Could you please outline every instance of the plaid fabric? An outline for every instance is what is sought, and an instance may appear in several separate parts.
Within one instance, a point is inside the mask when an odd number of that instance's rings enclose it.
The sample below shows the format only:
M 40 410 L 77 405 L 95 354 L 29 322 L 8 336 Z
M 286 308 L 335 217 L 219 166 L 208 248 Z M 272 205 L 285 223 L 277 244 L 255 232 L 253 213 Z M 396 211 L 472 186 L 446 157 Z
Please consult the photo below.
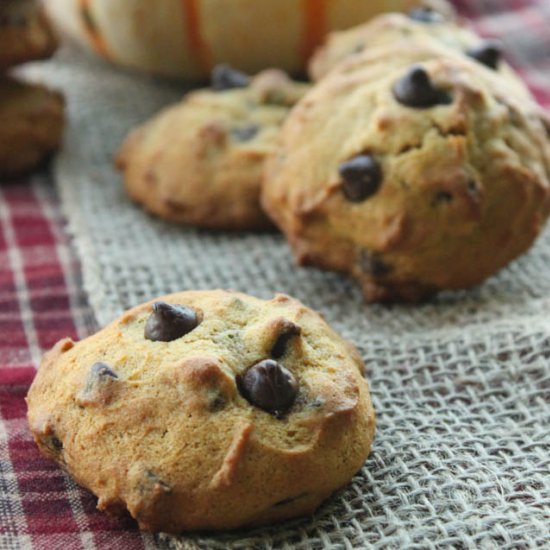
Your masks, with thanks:
M 48 178 L 43 174 L 27 180 L 4 182 L 0 187 L 0 550 L 19 548 L 53 549 L 102 548 L 117 549 L 154 548 L 162 545 L 160 538 L 140 533 L 130 519 L 115 520 L 95 510 L 95 498 L 77 486 L 57 467 L 41 458 L 27 428 L 25 397 L 42 353 L 62 337 L 82 338 L 97 328 L 82 290 L 78 263 L 64 230 L 57 197 Z M 550 108 L 550 1 L 540 0 L 455 0 L 461 14 L 471 19 L 475 28 L 483 35 L 501 37 L 512 62 L 523 75 L 542 105 Z

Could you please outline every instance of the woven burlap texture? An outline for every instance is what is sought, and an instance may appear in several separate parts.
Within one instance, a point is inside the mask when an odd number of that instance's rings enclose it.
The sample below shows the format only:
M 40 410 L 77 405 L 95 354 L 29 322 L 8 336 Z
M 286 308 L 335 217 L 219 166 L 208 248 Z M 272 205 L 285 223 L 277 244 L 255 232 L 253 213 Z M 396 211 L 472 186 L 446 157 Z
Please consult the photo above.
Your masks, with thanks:
M 68 99 L 69 121 L 65 146 L 56 163 L 55 174 L 65 212 L 81 258 L 85 285 L 100 324 L 106 323 L 127 308 L 161 294 L 189 288 L 233 288 L 266 298 L 281 290 L 320 310 L 334 327 L 358 346 L 366 363 L 379 422 L 371 457 L 351 484 L 322 507 L 314 517 L 269 528 L 224 535 L 196 534 L 184 537 L 156 536 L 156 546 L 175 548 L 441 548 L 537 548 L 549 543 L 550 507 L 550 230 L 527 255 L 474 291 L 444 294 L 424 306 L 366 306 L 354 284 L 339 275 L 296 267 L 284 239 L 277 235 L 229 234 L 208 232 L 168 225 L 145 214 L 127 199 L 112 164 L 113 154 L 128 130 L 165 104 L 181 96 L 184 88 L 119 71 L 66 49 L 48 67 L 33 67 L 30 72 L 65 90 Z

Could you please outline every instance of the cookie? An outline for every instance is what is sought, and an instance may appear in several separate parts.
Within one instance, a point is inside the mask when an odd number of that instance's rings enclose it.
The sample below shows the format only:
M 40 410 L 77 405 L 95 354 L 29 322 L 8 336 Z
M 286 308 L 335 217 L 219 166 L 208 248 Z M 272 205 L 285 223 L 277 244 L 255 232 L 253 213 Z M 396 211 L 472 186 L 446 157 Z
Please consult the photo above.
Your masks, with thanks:
M 351 70 L 337 68 L 321 82 L 295 107 L 282 129 L 280 151 L 268 162 L 262 200 L 265 209 L 286 235 L 300 263 L 348 273 L 358 280 L 368 301 L 420 301 L 443 289 L 470 288 L 480 283 L 528 249 L 542 229 L 550 208 L 550 147 L 539 109 L 524 88 L 472 59 L 424 44 L 406 42 L 366 51 L 363 64 Z
M 368 454 L 376 425 L 362 362 L 356 350 L 332 330 L 319 315 L 288 296 L 278 294 L 269 302 L 236 292 L 217 290 L 180 292 L 134 308 L 100 332 L 76 344 L 69 339 L 62 340 L 45 357 L 27 396 L 29 425 L 42 454 L 56 461 L 80 483 L 99 497 L 98 508 L 116 513 L 126 508 L 144 530 L 175 532 L 200 529 L 216 530 L 263 524 L 312 513 L 330 494 L 347 483 L 362 466 Z
M 466 27 L 460 26 L 437 11 L 427 8 L 417 8 L 412 10 L 408 14 L 392 13 L 381 15 L 364 24 L 345 31 L 331 33 L 327 38 L 324 45 L 316 51 L 309 64 L 309 73 L 313 81 L 320 80 L 341 62 L 351 56 L 356 56 L 369 49 L 406 40 L 410 41 L 412 48 L 418 39 L 432 41 L 436 45 L 441 45 L 467 55 L 488 67 L 510 75 L 511 71 L 502 60 L 502 45 L 494 39 L 483 39 Z
M 43 86 L 27 84 L 8 77 L 0 77 L 0 152 L 0 175 L 7 176 L 26 172 L 33 169 L 58 148 L 62 139 L 64 120 L 64 100 L 60 94 L 49 90 Z
M 57 41 L 42 9 L 38 3 L 32 0 L 1 0 L 0 5 L 0 72 L 13 66 L 30 61 L 47 58 L 51 56 L 57 47 Z
M 274 149 L 280 126 L 291 108 L 306 92 L 308 85 L 293 82 L 280 70 L 266 70 L 253 79 L 226 66 L 219 66 L 214 70 L 212 88 L 191 93 L 180 103 L 164 110 L 152 120 L 130 134 L 117 155 L 117 166 L 123 173 L 127 193 L 148 211 L 168 221 L 216 229 L 241 230 L 256 230 L 269 228 L 271 224 L 260 208 L 259 197 L 264 161 Z

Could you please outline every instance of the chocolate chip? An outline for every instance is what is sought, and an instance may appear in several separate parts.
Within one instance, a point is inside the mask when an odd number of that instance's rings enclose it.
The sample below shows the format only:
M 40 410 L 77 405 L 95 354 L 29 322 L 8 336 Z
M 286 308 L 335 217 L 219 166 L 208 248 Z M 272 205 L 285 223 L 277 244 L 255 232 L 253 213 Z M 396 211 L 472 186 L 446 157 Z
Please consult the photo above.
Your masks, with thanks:
M 139 486 L 139 490 L 141 494 L 146 494 L 151 491 L 160 491 L 164 493 L 170 493 L 172 489 L 171 485 L 160 479 L 158 475 L 154 471 L 150 470 L 146 470 L 145 475 L 143 481 Z
M 109 367 L 103 363 L 97 361 L 91 368 L 91 376 L 95 378 L 103 379 L 108 378 L 118 379 L 118 375 Z
M 438 203 L 449 203 L 453 201 L 453 196 L 450 192 L 444 191 L 438 191 L 436 194 L 435 198 L 435 202 Z
M 445 18 L 442 14 L 427 6 L 420 7 L 410 10 L 408 13 L 409 18 L 415 21 L 426 23 L 440 23 L 445 21 Z
M 222 64 L 215 66 L 212 72 L 211 79 L 212 88 L 216 91 L 222 91 L 237 88 L 244 88 L 248 86 L 250 81 L 250 77 L 244 73 L 235 69 L 234 69 L 227 64 Z
M 63 444 L 57 436 L 52 435 L 50 436 L 46 436 L 42 438 L 42 441 L 47 448 L 51 451 L 55 453 L 60 453 L 63 448 Z
M 363 272 L 377 278 L 383 277 L 392 271 L 392 267 L 384 261 L 383 261 L 378 253 L 367 251 L 369 250 L 362 250 L 360 257 L 360 266 Z
M 395 83 L 392 90 L 395 98 L 398 102 L 406 106 L 414 108 L 426 108 L 441 104 L 449 104 L 452 100 L 450 95 L 443 90 L 436 88 L 432 82 L 429 75 L 423 67 L 416 65 L 409 69 L 405 75 Z
M 197 315 L 192 309 L 185 306 L 169 304 L 164 302 L 156 302 L 153 306 L 153 311 L 146 322 L 144 335 L 147 340 L 169 342 L 175 340 L 191 332 L 199 323 Z
M 238 128 L 231 129 L 231 135 L 237 140 L 241 142 L 249 141 L 255 137 L 258 133 L 260 129 L 258 125 L 252 124 Z
M 271 350 L 270 355 L 275 358 L 279 358 L 285 354 L 289 341 L 294 337 L 300 335 L 302 329 L 297 325 L 289 321 L 285 321 L 285 323 L 281 327 L 279 334 Z
M 470 194 L 470 195 L 477 196 L 479 192 L 479 189 L 476 182 L 473 180 L 469 180 L 467 184 L 467 189 Z
M 496 70 L 502 57 L 502 47 L 499 41 L 493 40 L 488 40 L 483 42 L 479 45 L 469 49 L 466 52 L 468 56 L 488 67 Z
M 347 199 L 353 202 L 360 202 L 366 199 L 375 193 L 378 189 L 382 181 L 382 172 L 379 164 L 373 156 L 367 154 L 363 154 L 355 157 L 346 162 L 342 163 L 339 168 L 339 173 L 343 180 L 342 189 Z
M 296 398 L 298 390 L 298 384 L 293 374 L 280 364 L 272 360 L 264 360 L 250 367 L 243 376 L 237 377 L 237 384 L 242 396 L 253 405 L 280 418 L 290 409 Z

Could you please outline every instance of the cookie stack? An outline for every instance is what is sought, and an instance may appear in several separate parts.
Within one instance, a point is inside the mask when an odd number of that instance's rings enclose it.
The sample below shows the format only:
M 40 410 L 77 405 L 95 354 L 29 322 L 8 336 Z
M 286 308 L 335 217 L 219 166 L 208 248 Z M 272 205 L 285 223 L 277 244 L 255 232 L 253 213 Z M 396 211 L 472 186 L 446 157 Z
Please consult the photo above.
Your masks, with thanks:
M 35 168 L 58 147 L 62 137 L 64 102 L 62 96 L 42 86 L 27 84 L 7 74 L 9 70 L 20 64 L 49 57 L 56 50 L 57 42 L 40 6 L 32 0 L 3 0 L 0 4 L 0 118 L 3 122 L 0 126 L 0 176 L 9 176 L 29 171 Z

